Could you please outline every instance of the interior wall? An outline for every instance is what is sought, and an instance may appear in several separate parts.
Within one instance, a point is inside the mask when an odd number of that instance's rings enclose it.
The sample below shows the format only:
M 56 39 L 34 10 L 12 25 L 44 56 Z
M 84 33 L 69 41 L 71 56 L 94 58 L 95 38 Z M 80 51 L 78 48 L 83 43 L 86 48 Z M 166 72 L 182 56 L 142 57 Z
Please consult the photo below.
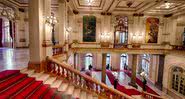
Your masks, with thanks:
M 165 69 L 163 76 L 163 91 L 168 92 L 168 91 L 172 92 L 170 87 L 171 83 L 172 79 L 171 81 L 172 72 L 171 74 L 171 69 L 176 66 L 180 67 L 184 69 L 185 69 L 185 62 L 184 64 L 185 57 L 181 54 L 168 54 L 170 55 L 166 55 L 165 58 L 164 71 Z M 173 94 L 179 95 L 177 93 L 173 92 Z
M 16 47 L 28 47 L 29 45 L 29 34 L 28 19 L 28 12 L 26 9 L 25 12 L 18 11 L 18 17 L 16 21 L 15 19 L 16 24 L 15 22 L 16 26 L 16 32 L 15 30 L 16 34 L 15 32 L 16 42 Z

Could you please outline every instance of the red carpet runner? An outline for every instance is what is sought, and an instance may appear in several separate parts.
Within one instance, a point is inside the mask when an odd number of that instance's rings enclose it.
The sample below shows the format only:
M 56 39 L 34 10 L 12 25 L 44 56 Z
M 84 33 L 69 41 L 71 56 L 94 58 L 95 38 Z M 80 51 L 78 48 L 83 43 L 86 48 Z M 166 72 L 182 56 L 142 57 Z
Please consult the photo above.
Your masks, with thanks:
M 6 71 L 0 72 L 0 99 L 5 99 L 9 98 L 16 99 L 26 99 L 24 98 L 31 99 L 42 99 L 40 98 L 49 99 L 60 99 L 62 98 L 62 94 L 55 89 L 51 88 L 50 87 L 49 85 L 45 85 L 41 82 L 43 81 L 36 81 L 35 78 L 29 77 L 28 78 L 27 74 L 21 74 L 19 70 L 8 70 Z
M 159 96 L 159 94 L 158 94 L 152 89 L 147 85 L 146 86 L 146 91 L 149 93 L 151 93 Z M 143 88 L 143 84 L 141 80 L 140 79 L 136 77 L 136 82 L 139 86 Z M 127 71 L 123 71 L 130 77 L 131 77 L 131 72 Z
M 131 96 L 132 95 L 141 95 L 141 92 L 138 91 L 134 89 L 127 89 L 123 86 L 118 83 L 117 87 L 117 91 L 118 90 L 126 94 Z M 114 81 L 115 77 L 114 76 L 111 72 L 112 71 L 106 71 L 106 73 L 112 85 L 114 85 Z

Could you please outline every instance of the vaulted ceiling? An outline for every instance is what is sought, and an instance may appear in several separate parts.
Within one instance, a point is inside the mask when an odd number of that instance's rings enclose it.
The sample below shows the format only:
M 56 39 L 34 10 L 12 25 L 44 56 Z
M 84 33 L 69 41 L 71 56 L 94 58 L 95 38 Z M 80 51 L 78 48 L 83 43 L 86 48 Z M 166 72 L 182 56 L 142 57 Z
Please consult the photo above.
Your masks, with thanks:
M 185 14 L 185 0 L 68 0 L 72 3 L 70 3 L 73 7 L 76 10 L 80 12 L 99 12 L 99 13 L 104 12 L 117 13 L 123 14 L 121 13 L 129 14 L 138 13 L 155 14 L 167 14 L 176 13 L 180 13 L 184 12 Z M 22 5 L 28 4 L 28 0 L 7 0 L 9 1 L 13 1 L 19 4 L 24 4 Z M 58 5 L 58 0 L 52 0 L 52 5 Z M 169 7 L 165 7 L 167 6 L 166 3 L 168 3 Z

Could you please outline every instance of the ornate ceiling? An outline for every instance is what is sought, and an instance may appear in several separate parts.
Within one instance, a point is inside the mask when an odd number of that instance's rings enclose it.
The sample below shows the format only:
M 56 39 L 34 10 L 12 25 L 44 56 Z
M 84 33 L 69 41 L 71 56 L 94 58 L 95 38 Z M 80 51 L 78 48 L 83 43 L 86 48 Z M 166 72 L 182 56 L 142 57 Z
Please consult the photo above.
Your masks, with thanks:
M 185 0 L 70 0 L 72 1 L 75 8 L 77 10 L 80 12 L 94 11 L 103 12 L 120 13 L 128 14 L 129 13 L 140 13 L 157 14 L 166 14 L 175 13 L 185 9 Z M 169 7 L 166 7 L 166 3 L 168 3 Z M 91 1 L 91 4 L 89 4 L 89 1 Z
M 137 13 L 154 14 L 163 14 L 180 13 L 185 12 L 185 0 L 68 0 L 70 1 L 70 5 L 73 6 L 74 9 L 82 13 L 91 12 L 99 12 L 99 13 L 103 12 L 107 12 L 121 14 L 130 14 Z M 7 0 L 9 1 L 13 1 L 19 4 L 26 5 L 24 4 L 28 4 L 28 0 Z M 52 5 L 58 5 L 58 0 L 52 0 Z M 168 5 L 165 4 L 168 3 Z

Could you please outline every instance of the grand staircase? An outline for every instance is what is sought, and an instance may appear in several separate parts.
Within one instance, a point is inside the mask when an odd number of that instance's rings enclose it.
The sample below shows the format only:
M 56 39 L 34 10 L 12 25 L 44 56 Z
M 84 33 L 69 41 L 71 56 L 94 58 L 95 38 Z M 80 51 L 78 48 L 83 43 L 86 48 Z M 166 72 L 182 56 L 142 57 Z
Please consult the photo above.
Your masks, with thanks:
M 11 73 L 6 75 L 2 78 L 0 78 L 1 79 L 0 84 L 0 99 L 5 99 L 9 98 L 18 99 L 26 99 L 24 98 L 31 99 L 41 99 L 39 98 L 48 99 L 98 99 L 98 96 L 96 95 L 81 89 L 76 87 L 69 83 L 64 79 L 56 77 L 57 76 L 53 77 L 48 74 L 42 72 L 40 73 L 35 73 L 34 70 L 32 70 L 24 69 L 20 71 L 18 70 L 14 71 Z
M 72 68 L 71 66 L 64 62 L 61 62 L 53 58 L 47 57 L 47 63 L 43 71 L 38 73 L 33 70 L 29 69 L 17 70 L 0 72 L 0 99 L 32 99 L 42 99 L 40 98 L 47 99 L 163 99 L 162 97 L 151 94 L 150 93 L 142 92 L 142 97 L 136 98 L 109 87 L 103 83 L 100 82 L 84 74 L 77 70 Z

